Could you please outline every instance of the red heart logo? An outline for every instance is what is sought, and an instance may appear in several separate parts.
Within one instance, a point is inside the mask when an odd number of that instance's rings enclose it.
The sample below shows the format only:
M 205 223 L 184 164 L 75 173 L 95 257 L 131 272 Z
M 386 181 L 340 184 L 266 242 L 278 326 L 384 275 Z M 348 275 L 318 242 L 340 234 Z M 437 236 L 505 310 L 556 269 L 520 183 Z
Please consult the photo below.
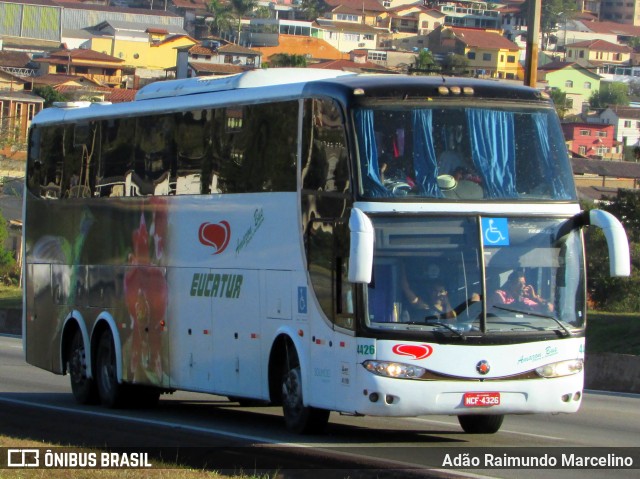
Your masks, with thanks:
M 230 239 L 230 224 L 226 221 L 222 221 L 219 223 L 202 223 L 199 229 L 199 240 L 204 245 L 213 247 L 216 251 L 212 254 L 221 254 L 226 248 Z
M 392 349 L 393 353 L 403 356 L 408 356 L 414 359 L 423 359 L 429 356 L 433 353 L 433 349 L 431 346 L 427 345 L 398 344 L 400 345 L 395 345 Z

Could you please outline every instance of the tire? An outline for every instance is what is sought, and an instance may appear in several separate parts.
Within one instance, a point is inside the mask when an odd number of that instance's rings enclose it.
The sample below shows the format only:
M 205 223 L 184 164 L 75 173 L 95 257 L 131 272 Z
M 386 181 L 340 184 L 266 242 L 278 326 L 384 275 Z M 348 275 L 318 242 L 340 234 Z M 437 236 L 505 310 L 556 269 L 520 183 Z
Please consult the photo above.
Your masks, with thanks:
M 504 415 L 460 415 L 458 418 L 460 425 L 465 432 L 471 434 L 492 434 L 498 432 L 504 420 Z
M 310 434 L 323 432 L 327 425 L 329 417 L 330 411 L 316 408 L 308 406 L 304 406 L 301 376 L 301 370 L 294 352 L 293 357 L 289 361 L 285 360 L 281 386 L 282 388 L 282 404 L 285 423 L 288 430 L 298 434 Z
M 105 406 L 109 408 L 118 408 L 125 406 L 125 390 L 124 386 L 118 383 L 117 376 L 116 356 L 114 340 L 111 332 L 108 328 L 100 335 L 96 356 L 96 381 L 100 402 Z
M 86 350 L 81 331 L 78 329 L 74 334 L 67 356 L 67 370 L 69 374 L 71 387 L 73 395 L 77 403 L 85 405 L 90 404 L 95 404 L 99 402 L 98 390 L 95 380 L 87 377 L 87 371 Z

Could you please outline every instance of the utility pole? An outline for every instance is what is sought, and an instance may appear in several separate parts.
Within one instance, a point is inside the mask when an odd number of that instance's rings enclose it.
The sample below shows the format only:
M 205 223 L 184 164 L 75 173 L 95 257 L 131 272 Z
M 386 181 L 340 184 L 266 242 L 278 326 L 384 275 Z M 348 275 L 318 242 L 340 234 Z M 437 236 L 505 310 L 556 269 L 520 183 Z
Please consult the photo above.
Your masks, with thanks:
M 525 75 L 524 84 L 528 86 L 535 87 L 537 82 L 538 52 L 539 48 L 538 42 L 540 30 L 541 4 L 541 0 L 530 0 L 527 16 L 527 40 L 525 66 Z

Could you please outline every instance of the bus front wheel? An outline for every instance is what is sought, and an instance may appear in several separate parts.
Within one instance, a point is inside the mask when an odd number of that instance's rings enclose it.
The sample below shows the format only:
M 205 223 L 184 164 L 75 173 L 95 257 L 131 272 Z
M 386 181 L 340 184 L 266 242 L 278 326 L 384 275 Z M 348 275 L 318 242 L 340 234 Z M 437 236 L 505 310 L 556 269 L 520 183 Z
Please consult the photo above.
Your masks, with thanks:
M 330 411 L 316 408 L 308 406 L 304 406 L 303 399 L 301 370 L 299 365 L 296 360 L 295 364 L 289 364 L 285 361 L 285 371 L 282 380 L 282 404 L 285 422 L 288 430 L 300 434 L 308 434 L 322 432 L 326 427 L 329 417 Z
M 458 418 L 460 425 L 465 432 L 471 434 L 492 434 L 497 432 L 500 428 L 504 419 L 504 415 L 460 415 Z
M 72 392 L 75 399 L 79 404 L 94 404 L 98 402 L 98 391 L 94 379 L 87 377 L 87 371 L 86 350 L 80 329 L 77 329 L 73 336 L 67 357 L 68 361 L 67 366 L 67 370 L 69 373 Z

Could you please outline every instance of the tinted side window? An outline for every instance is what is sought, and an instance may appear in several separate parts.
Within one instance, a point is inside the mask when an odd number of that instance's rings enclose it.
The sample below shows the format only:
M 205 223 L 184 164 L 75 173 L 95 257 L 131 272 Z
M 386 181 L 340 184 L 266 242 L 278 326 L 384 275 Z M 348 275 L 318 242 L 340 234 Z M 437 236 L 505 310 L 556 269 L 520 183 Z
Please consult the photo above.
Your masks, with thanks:
M 349 186 L 349 179 L 347 149 L 342 118 L 339 108 L 335 102 L 328 100 L 315 99 L 305 102 L 305 126 L 303 138 L 303 158 L 302 175 L 303 189 L 315 191 L 332 192 L 336 191 L 345 192 Z
M 298 105 L 296 101 L 285 102 L 231 107 L 216 111 L 214 116 L 212 136 L 213 162 L 213 174 L 218 176 L 217 186 L 220 192 L 231 193 L 281 191 L 296 191 L 296 165 Z
M 125 196 L 125 179 L 128 171 L 132 171 L 133 165 L 134 141 L 136 129 L 136 120 L 131 118 L 105 120 L 101 122 L 100 137 L 100 159 L 96 182 L 96 196 Z

